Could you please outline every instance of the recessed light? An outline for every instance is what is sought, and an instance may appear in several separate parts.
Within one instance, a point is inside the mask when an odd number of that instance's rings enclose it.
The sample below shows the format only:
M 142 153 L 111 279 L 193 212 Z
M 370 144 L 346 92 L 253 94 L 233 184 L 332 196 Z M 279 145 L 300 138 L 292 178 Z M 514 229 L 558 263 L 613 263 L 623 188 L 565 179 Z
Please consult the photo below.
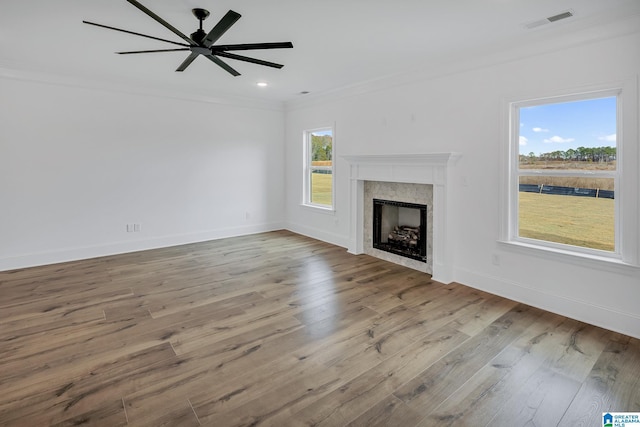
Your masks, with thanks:
M 264 82 L 259 82 L 258 81 L 257 86 L 262 87 L 267 87 L 268 85 L 268 83 Z

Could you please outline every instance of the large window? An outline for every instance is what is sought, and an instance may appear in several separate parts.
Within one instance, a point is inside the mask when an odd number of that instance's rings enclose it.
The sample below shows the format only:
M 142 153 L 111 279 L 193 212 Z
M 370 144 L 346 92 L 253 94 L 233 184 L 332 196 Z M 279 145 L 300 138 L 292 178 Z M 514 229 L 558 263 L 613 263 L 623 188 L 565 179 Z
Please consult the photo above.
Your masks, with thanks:
M 511 103 L 510 215 L 510 240 L 545 247 L 621 259 L 621 206 L 625 201 L 620 191 L 622 155 L 619 138 L 620 108 L 619 91 L 603 91 L 594 93 Z
M 334 174 L 333 159 L 334 141 L 332 128 L 323 128 L 304 132 L 304 142 L 305 146 L 304 153 L 305 158 L 304 173 L 304 204 L 325 209 L 333 209 L 334 199 Z

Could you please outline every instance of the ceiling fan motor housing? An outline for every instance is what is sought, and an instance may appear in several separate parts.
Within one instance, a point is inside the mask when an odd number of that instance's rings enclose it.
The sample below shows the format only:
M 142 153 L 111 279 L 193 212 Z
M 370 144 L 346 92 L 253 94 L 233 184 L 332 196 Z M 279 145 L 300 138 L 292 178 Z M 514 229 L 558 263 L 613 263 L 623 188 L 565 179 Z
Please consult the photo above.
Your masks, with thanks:
M 201 29 L 198 29 L 197 31 L 191 34 L 191 39 L 195 42 L 199 44 L 201 44 L 204 39 L 206 36 L 207 35 L 205 31 Z

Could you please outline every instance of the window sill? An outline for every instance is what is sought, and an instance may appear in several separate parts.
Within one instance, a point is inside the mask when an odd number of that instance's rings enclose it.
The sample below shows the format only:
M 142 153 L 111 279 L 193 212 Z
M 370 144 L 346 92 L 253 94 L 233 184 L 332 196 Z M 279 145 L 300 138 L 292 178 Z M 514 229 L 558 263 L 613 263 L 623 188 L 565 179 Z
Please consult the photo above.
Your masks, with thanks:
M 497 244 L 506 249 L 511 250 L 528 255 L 534 255 L 552 261 L 574 264 L 583 267 L 599 270 L 603 270 L 626 275 L 634 275 L 640 273 L 640 266 L 628 263 L 616 258 L 583 253 L 521 242 L 499 240 Z
M 323 207 L 325 206 L 306 204 L 303 203 L 299 205 L 304 209 L 315 212 L 331 215 L 335 215 L 336 210 L 332 207 Z

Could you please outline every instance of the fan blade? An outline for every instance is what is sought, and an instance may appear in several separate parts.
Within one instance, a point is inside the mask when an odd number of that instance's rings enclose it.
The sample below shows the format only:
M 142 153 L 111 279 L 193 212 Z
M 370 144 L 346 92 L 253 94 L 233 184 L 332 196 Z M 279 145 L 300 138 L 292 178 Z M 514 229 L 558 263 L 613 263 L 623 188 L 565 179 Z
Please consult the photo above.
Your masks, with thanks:
M 210 46 L 213 52 L 220 51 L 248 50 L 269 49 L 293 48 L 292 42 L 274 42 L 272 43 L 262 43 L 240 44 L 216 45 Z
M 214 43 L 241 17 L 241 15 L 234 11 L 229 10 L 225 15 L 207 35 L 202 43 L 207 47 L 211 46 Z
M 186 47 L 190 46 L 190 45 L 173 41 L 160 38 L 131 31 L 118 28 L 105 25 L 87 21 L 82 21 L 83 23 L 99 27 L 118 31 L 130 34 L 148 38 L 169 43 L 181 46 L 186 46 Z
M 181 72 L 185 70 L 197 57 L 199 55 L 198 53 L 194 53 L 192 52 L 183 62 L 176 70 L 176 72 Z
M 164 52 L 183 51 L 188 51 L 191 49 L 187 48 L 179 48 L 175 49 L 169 49 L 149 50 L 135 51 L 131 51 L 115 52 L 118 54 L 131 54 L 152 53 Z
M 207 58 L 228 72 L 234 76 L 238 76 L 241 74 L 240 73 L 218 58 L 212 55 L 203 55 Z
M 126 0 L 131 4 L 143 12 L 174 33 L 180 37 L 188 43 L 193 46 L 198 45 L 194 41 L 167 22 L 150 10 L 136 0 Z
M 216 52 L 216 55 L 219 56 L 228 58 L 252 63 L 271 67 L 281 69 L 283 65 L 262 60 L 238 55 L 230 53 L 224 52 Z

